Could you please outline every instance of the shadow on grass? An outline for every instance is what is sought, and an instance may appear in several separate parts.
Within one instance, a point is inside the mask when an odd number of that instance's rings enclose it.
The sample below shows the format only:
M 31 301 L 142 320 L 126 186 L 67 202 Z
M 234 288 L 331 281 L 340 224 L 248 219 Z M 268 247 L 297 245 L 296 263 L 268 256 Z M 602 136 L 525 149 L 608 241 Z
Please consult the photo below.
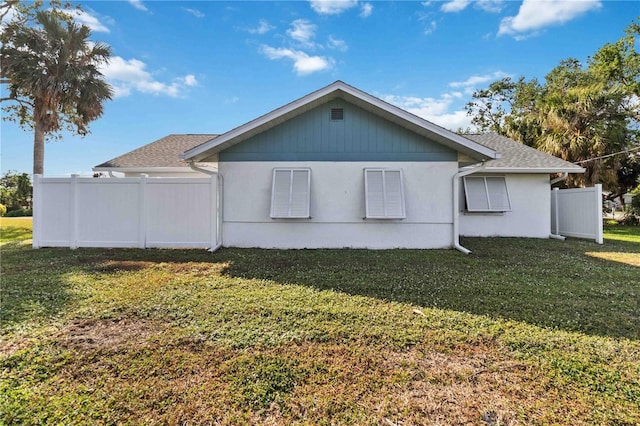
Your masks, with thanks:
M 0 320 L 3 324 L 56 315 L 64 310 L 76 297 L 70 290 L 67 280 L 68 274 L 78 272 L 112 273 L 146 268 L 155 263 L 176 263 L 199 262 L 228 264 L 221 274 L 231 277 L 270 280 L 280 284 L 299 285 L 427 307 L 447 309 L 509 320 L 520 321 L 539 326 L 604 336 L 640 339 L 640 268 L 587 255 L 593 252 L 615 252 L 633 255 L 638 253 L 638 244 L 621 241 L 608 242 L 603 246 L 580 240 L 562 241 L 507 238 L 466 238 L 462 244 L 474 251 L 469 257 L 452 250 L 287 250 L 223 249 L 213 255 L 203 250 L 69 249 L 49 249 L 31 250 L 23 245 L 12 243 L 3 245 L 2 307 Z
M 601 251 L 638 254 L 638 244 L 616 242 L 603 246 L 579 240 L 564 241 L 498 238 L 466 238 L 462 243 L 474 252 L 469 256 L 450 250 L 400 250 L 378 251 L 354 250 L 301 250 L 295 251 L 238 249 L 226 249 L 215 255 L 217 260 L 228 262 L 230 266 L 223 272 L 229 276 L 272 280 L 284 284 L 299 284 L 322 290 L 330 290 L 429 307 L 442 308 L 509 320 L 521 321 L 538 326 L 619 338 L 640 339 L 640 269 L 634 266 L 590 257 L 585 253 Z

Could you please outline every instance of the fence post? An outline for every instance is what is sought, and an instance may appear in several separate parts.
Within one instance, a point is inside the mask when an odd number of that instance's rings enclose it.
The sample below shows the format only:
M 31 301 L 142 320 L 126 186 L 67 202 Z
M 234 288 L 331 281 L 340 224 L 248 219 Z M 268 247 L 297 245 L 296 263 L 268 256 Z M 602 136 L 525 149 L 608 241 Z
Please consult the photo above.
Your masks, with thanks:
M 219 212 L 218 201 L 218 174 L 214 175 L 211 175 L 209 180 L 211 201 L 211 214 L 209 215 L 211 219 L 211 231 L 210 235 L 211 245 L 211 249 L 213 249 L 217 246 L 218 236 L 219 231 L 218 228 L 218 217 Z
M 41 220 L 41 210 L 40 206 L 41 194 L 41 181 L 42 175 L 38 174 L 34 174 L 34 179 L 33 189 L 32 212 L 33 219 L 32 226 L 32 248 L 37 249 L 41 247 L 41 226 L 40 228 Z
M 147 174 L 140 174 L 139 187 L 139 242 L 138 247 L 142 249 L 146 248 L 146 199 L 145 195 L 146 187 Z
M 602 200 L 602 184 L 597 184 L 594 186 L 595 192 L 594 190 L 596 198 L 595 203 L 597 209 L 596 216 L 596 237 L 595 241 L 599 244 L 603 244 L 603 223 Z
M 559 207 L 558 200 L 559 188 L 553 188 L 552 193 L 553 200 L 552 201 L 553 211 L 552 211 L 554 222 L 554 228 L 552 234 L 556 235 L 560 235 L 560 233 L 559 228 L 560 230 L 559 221 Z
M 70 199 L 71 203 L 70 210 L 71 214 L 70 215 L 70 249 L 78 249 L 78 232 L 79 228 L 78 217 L 78 199 L 77 182 L 78 174 L 71 174 L 71 185 L 70 189 L 71 193 Z

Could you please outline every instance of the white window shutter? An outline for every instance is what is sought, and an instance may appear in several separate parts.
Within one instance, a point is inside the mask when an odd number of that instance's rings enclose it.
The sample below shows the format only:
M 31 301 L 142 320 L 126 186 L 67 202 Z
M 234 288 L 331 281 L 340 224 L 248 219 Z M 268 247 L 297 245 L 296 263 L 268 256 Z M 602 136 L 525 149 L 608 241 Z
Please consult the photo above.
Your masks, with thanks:
M 309 217 L 309 206 L 310 170 L 293 170 L 292 174 L 291 195 L 289 217 Z
M 375 169 L 365 169 L 365 215 L 367 218 L 390 219 L 396 219 L 405 218 L 405 210 L 403 184 L 402 174 L 401 170 Z
M 493 211 L 510 211 L 511 209 L 505 178 L 503 177 L 486 177 L 486 182 L 490 208 Z
M 465 189 L 465 193 L 467 205 L 467 210 L 472 211 L 487 211 L 489 208 L 488 199 L 486 191 L 485 183 L 483 178 L 469 177 L 464 177 Z
M 400 170 L 384 170 L 385 184 L 385 216 L 390 217 L 400 218 L 405 216 L 404 209 L 404 200 L 402 182 L 402 176 Z
M 271 203 L 271 212 L 270 216 L 273 218 L 307 218 L 311 215 L 309 214 L 310 192 L 310 169 L 295 169 L 277 168 L 273 170 L 272 196 Z
M 384 195 L 383 172 L 382 170 L 365 170 L 365 191 L 366 217 L 385 217 L 384 202 Z
M 465 194 L 468 212 L 500 212 L 511 211 L 510 201 L 506 181 L 504 177 L 498 177 L 470 176 L 464 178 Z

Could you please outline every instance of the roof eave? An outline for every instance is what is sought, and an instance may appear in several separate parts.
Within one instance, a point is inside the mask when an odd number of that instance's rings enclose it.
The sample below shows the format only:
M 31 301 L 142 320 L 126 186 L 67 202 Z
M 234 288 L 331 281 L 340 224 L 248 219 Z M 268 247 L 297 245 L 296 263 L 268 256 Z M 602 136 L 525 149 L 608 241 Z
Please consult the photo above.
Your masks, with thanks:
M 174 172 L 174 173 L 187 172 L 193 172 L 191 168 L 187 166 L 182 167 L 96 167 L 92 168 L 92 171 L 97 172 L 112 172 L 133 173 Z
M 502 173 L 525 174 L 539 173 L 543 174 L 560 173 L 584 173 L 586 169 L 582 168 L 572 168 L 568 167 L 564 168 L 563 167 L 553 168 L 541 167 L 543 168 L 529 167 L 486 167 L 483 171 L 483 173 Z

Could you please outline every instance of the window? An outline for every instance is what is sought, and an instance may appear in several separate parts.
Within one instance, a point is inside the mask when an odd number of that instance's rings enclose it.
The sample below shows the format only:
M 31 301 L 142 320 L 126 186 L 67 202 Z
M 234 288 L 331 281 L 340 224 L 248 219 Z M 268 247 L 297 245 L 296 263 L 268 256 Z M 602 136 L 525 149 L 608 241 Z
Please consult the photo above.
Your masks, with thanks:
M 510 201 L 505 178 L 503 177 L 486 177 L 468 176 L 463 178 L 464 182 L 466 203 L 468 212 L 500 212 L 511 211 Z
M 377 219 L 401 219 L 406 218 L 403 185 L 403 178 L 401 169 L 365 169 L 365 198 L 366 218 Z
M 293 169 L 287 168 L 273 168 L 272 194 L 270 218 L 309 218 L 310 194 L 310 178 L 311 170 L 302 168 Z

